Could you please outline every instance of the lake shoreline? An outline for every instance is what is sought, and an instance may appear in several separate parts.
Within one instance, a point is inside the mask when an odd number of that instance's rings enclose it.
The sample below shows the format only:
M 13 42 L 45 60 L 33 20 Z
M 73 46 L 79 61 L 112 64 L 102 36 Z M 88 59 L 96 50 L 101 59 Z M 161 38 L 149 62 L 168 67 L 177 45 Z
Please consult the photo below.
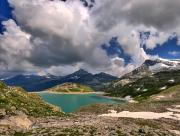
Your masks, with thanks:
M 102 96 L 102 97 L 114 100 L 127 101 L 125 98 L 118 97 L 114 97 L 103 95 Z
M 105 92 L 58 92 L 44 91 L 38 91 L 34 92 L 28 92 L 31 93 L 45 93 L 56 94 L 60 94 L 69 95 L 67 94 L 72 95 L 72 94 L 77 95 L 83 95 L 92 94 L 96 94 L 102 97 L 109 99 L 123 101 L 128 101 L 124 98 L 116 97 L 107 96 Z
M 42 99 L 51 104 L 55 105 L 59 107 L 66 113 L 71 113 L 77 110 L 82 106 L 84 106 L 94 104 L 101 104 L 99 103 L 107 104 L 111 104 L 109 105 L 123 103 L 125 102 L 121 101 L 120 101 L 104 97 L 103 94 L 105 93 L 101 92 L 82 93 L 74 94 L 67 93 L 69 94 L 61 93 L 53 93 L 48 91 L 45 91 L 41 92 L 36 92 Z
M 106 93 L 104 92 L 58 92 L 44 91 L 38 91 L 36 92 L 28 92 L 31 93 L 38 93 L 36 94 L 40 93 L 44 93 L 57 94 L 68 94 L 66 95 L 70 94 L 69 95 L 73 94 L 77 95 L 75 94 L 79 95 L 77 94 L 81 95 L 92 94 L 96 94 L 102 97 L 109 99 L 121 101 L 128 101 L 124 98 L 116 97 L 106 96 Z

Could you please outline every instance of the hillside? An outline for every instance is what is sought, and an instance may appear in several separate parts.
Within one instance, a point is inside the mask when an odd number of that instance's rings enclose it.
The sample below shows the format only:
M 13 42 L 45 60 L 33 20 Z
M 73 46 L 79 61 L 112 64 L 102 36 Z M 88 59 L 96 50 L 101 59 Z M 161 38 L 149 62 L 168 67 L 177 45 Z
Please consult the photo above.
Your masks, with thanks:
M 169 70 L 171 71 L 158 72 L 158 73 L 142 77 L 133 82 L 128 83 L 123 85 L 118 83 L 121 81 L 114 82 L 105 90 L 110 96 L 123 97 L 130 96 L 138 100 L 145 99 L 152 95 L 157 94 L 170 87 L 176 85 L 180 84 L 180 70 Z
M 149 136 L 160 135 L 176 136 L 180 131 L 179 130 L 180 125 L 178 120 L 179 114 L 178 112 L 179 110 L 177 106 L 180 105 L 180 101 L 179 90 L 180 86 L 175 86 L 163 91 L 159 94 L 154 95 L 146 101 L 144 101 L 137 103 L 131 103 L 116 105 L 104 105 L 104 104 L 89 106 L 83 108 L 78 112 L 72 116 L 64 117 L 51 116 L 55 114 L 48 114 L 48 116 L 41 116 L 37 118 L 32 118 L 26 117 L 25 119 L 22 115 L 16 116 L 11 114 L 10 117 L 5 118 L 1 115 L 0 122 L 0 135 L 6 135 L 25 136 L 40 135 L 44 136 L 49 135 L 49 136 L 60 135 L 70 135 L 74 136 L 85 135 L 98 135 L 102 136 L 115 135 L 127 135 L 131 136 L 138 135 L 145 135 Z M 41 106 L 41 101 L 38 96 L 37 100 L 34 100 L 34 97 L 31 97 L 31 101 L 29 101 L 29 95 L 22 90 L 14 91 L 17 93 L 12 93 L 13 97 L 5 93 L 8 87 L 1 83 L 2 92 L 9 98 L 13 99 L 13 101 L 8 103 L 13 103 L 19 107 L 18 112 L 20 108 L 17 100 L 19 97 L 23 101 L 22 108 L 25 101 L 29 103 L 31 104 L 24 107 L 29 110 L 28 106 L 29 107 L 35 107 L 43 112 L 45 112 L 43 108 L 41 110 L 39 106 L 48 107 L 43 104 Z M 169 113 L 173 116 L 167 116 L 171 119 L 166 118 L 150 119 L 137 118 L 125 117 L 111 117 L 101 116 L 105 113 L 110 114 L 110 110 L 115 110 L 120 113 L 126 111 L 132 114 L 136 114 L 136 112 L 142 112 L 145 114 L 166 114 L 166 111 L 174 111 Z M 36 112 L 38 113 L 34 115 L 42 115 L 41 112 Z M 4 104 L 4 109 L 10 106 Z M 4 111 L 1 108 L 1 113 Z M 25 95 L 27 98 L 24 100 Z M 17 98 L 14 98 L 15 94 Z M 12 123 L 16 123 L 16 126 Z M 5 121 L 6 125 L 3 124 Z M 17 128 L 17 123 L 19 127 Z M 177 108 L 173 107 L 176 106 Z
M 163 102 L 161 101 L 171 102 L 173 103 L 180 102 L 180 84 L 175 86 L 174 86 L 167 89 L 157 94 L 151 96 L 148 100 L 153 101 L 157 101 L 155 102 L 160 101 Z
M 137 81 L 137 80 L 142 78 L 147 77 L 160 72 L 180 70 L 180 61 L 178 60 L 172 60 L 158 59 L 152 60 L 148 59 L 150 60 L 145 60 L 143 64 L 129 73 L 126 74 L 121 77 L 121 78 L 114 82 L 114 84 L 118 85 L 122 85 L 123 86 L 130 83 Z
M 62 93 L 60 92 L 65 93 L 82 93 L 93 92 L 93 89 L 87 86 L 76 83 L 63 83 L 65 84 L 58 85 L 52 88 L 46 90 L 46 91 L 51 92 L 59 92 Z
M 27 114 L 25 115 L 32 116 L 42 116 L 59 115 L 63 115 L 63 114 L 60 110 L 60 109 L 45 102 L 37 95 L 32 93 L 28 93 L 21 88 L 15 87 L 9 87 L 4 84 L 5 83 L 0 83 L 0 113 L 1 117 L 7 115 L 17 115 L 20 113 Z
M 146 97 L 148 98 L 144 101 L 140 101 L 137 103 L 127 103 L 119 105 L 110 105 L 97 104 L 84 107 L 83 107 L 77 111 L 83 114 L 93 114 L 102 116 L 101 121 L 105 119 L 113 121 L 113 124 L 111 124 L 116 131 L 116 132 L 120 132 L 119 135 L 127 135 L 132 136 L 136 135 L 149 136 L 159 135 L 178 136 L 180 133 L 180 99 L 180 83 L 179 85 L 173 86 L 160 92 L 160 93 L 152 95 L 151 97 Z

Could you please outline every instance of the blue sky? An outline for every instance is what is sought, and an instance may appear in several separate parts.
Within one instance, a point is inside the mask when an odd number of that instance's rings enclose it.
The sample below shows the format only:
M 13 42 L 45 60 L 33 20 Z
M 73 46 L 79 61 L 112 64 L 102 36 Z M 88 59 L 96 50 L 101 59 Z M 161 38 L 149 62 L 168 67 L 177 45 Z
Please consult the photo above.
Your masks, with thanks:
M 8 20 L 10 18 L 12 18 L 12 16 L 11 12 L 12 8 L 11 9 L 7 1 L 8 0 L 0 0 L 0 23 L 3 21 Z M 0 24 L 0 32 L 2 32 L 2 25 Z
M 144 49 L 147 54 L 152 55 L 157 55 L 162 58 L 167 59 L 180 59 L 180 45 L 177 45 L 177 38 L 175 37 L 171 39 L 170 39 L 165 43 L 162 45 L 157 45 L 157 47 L 153 49 L 146 49 L 144 45 L 143 47 Z M 130 56 L 129 56 L 123 52 L 122 47 L 121 49 L 120 42 L 119 44 L 116 37 L 115 37 L 111 39 L 108 44 L 101 45 L 103 46 L 101 47 L 106 50 L 109 56 L 116 55 L 120 57 L 120 58 L 124 58 L 127 65 L 131 60 Z M 176 54 L 172 54 L 172 52 L 176 52 Z
M 125 54 L 118 41 L 117 42 L 117 37 L 112 37 L 112 40 L 111 38 L 108 44 L 107 43 L 102 45 L 102 48 L 107 51 L 108 56 L 114 56 L 115 55 L 121 58 L 124 58 L 125 62 L 125 64 L 126 64 L 130 63 L 131 59 L 131 57 L 129 55 Z
M 155 55 L 157 54 L 161 57 L 167 59 L 180 59 L 180 44 L 178 47 L 177 42 L 177 38 L 175 37 L 172 39 L 168 39 L 170 40 L 162 45 L 158 45 L 155 49 L 151 50 L 149 49 L 145 49 L 146 52 L 151 55 Z M 176 52 L 179 54 L 170 54 L 170 52 Z

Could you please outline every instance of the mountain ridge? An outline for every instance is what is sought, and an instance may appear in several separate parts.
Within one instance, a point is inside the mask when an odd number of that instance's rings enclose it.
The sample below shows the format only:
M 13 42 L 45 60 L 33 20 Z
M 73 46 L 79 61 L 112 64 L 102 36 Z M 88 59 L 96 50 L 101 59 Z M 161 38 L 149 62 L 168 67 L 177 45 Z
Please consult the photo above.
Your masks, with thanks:
M 92 74 L 82 69 L 78 69 L 80 70 L 74 72 L 74 73 L 64 76 L 54 76 L 54 75 L 50 77 L 45 75 L 46 76 L 32 75 L 19 75 L 3 80 L 1 80 L 7 84 L 7 85 L 12 86 L 19 86 L 23 88 L 28 91 L 42 91 L 57 85 L 62 84 L 67 82 L 78 83 L 89 86 L 96 90 L 100 89 L 99 88 L 103 87 L 110 82 L 119 78 L 116 77 L 105 73 L 103 75 L 102 73 L 96 74 Z
M 131 72 L 127 74 L 126 74 L 119 79 L 113 82 L 108 86 L 110 87 L 105 88 L 107 93 L 109 93 L 110 96 L 123 97 L 129 96 L 139 100 L 148 98 L 150 96 L 158 93 L 174 85 L 176 85 L 180 84 L 180 61 L 173 61 L 158 59 L 154 60 L 146 60 L 142 65 Z M 152 69 L 151 67 L 155 66 L 158 65 L 158 69 L 156 66 L 156 69 Z
M 122 76 L 119 80 L 119 84 L 124 85 L 125 85 L 129 83 L 134 82 L 139 79 L 147 76 L 151 76 L 152 75 L 163 71 L 180 70 L 180 61 L 178 60 L 175 61 L 163 59 L 149 59 L 145 60 L 143 64 L 137 68 L 130 72 Z

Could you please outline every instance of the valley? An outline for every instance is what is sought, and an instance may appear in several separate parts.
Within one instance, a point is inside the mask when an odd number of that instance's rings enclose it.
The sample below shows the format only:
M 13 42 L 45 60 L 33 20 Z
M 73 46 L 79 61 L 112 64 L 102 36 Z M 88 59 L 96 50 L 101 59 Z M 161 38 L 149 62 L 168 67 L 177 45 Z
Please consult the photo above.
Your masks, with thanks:
M 149 61 L 147 66 L 147 61 L 141 67 L 136 69 L 130 73 L 126 74 L 120 78 L 108 83 L 106 87 L 101 89 L 101 91 L 105 91 L 105 98 L 93 92 L 95 91 L 89 86 L 77 83 L 69 82 L 58 85 L 41 92 L 35 93 L 29 93 L 19 87 L 12 87 L 8 86 L 3 83 L 0 83 L 1 90 L 0 101 L 0 135 L 8 136 L 10 135 L 21 136 L 62 135 L 69 135 L 76 136 L 83 135 L 92 136 L 90 135 L 107 136 L 112 135 L 123 136 L 127 135 L 132 136 L 136 135 L 149 136 L 159 135 L 178 136 L 180 133 L 180 78 L 180 72 L 177 66 L 177 69 L 169 67 L 165 69 L 163 68 L 155 72 L 149 69 L 157 63 L 163 63 L 159 62 L 153 63 Z M 112 99 L 115 98 L 119 99 L 122 98 L 126 100 L 126 102 L 118 102 Z
M 104 136 L 113 135 L 147 135 L 164 135 L 175 136 L 179 134 L 179 121 L 178 117 L 180 116 L 179 111 L 180 99 L 179 92 L 180 86 L 175 86 L 163 91 L 161 94 L 152 96 L 152 97 L 145 101 L 137 103 L 132 103 L 117 105 L 96 104 L 79 109 L 78 111 L 72 114 L 48 114 L 39 116 L 33 115 L 27 115 L 23 113 L 18 113 L 11 115 L 1 109 L 0 134 L 3 135 L 13 135 L 17 136 L 20 135 L 26 136 L 49 135 L 71 135 L 75 136 L 84 135 L 106 135 Z M 107 115 L 113 114 L 111 113 L 117 110 L 117 114 L 123 112 L 127 111 L 137 113 L 137 118 L 130 117 L 126 116 L 105 116 Z M 169 115 L 170 118 L 163 117 L 154 115 L 154 120 L 153 115 L 148 120 L 147 116 L 143 117 L 141 114 L 145 115 L 146 111 L 148 114 L 153 113 L 162 113 L 171 112 L 168 114 L 175 114 L 173 115 Z M 165 97 L 159 97 L 163 95 Z M 142 117 L 138 117 L 139 114 Z M 9 120 L 12 123 L 8 123 Z M 43 107 L 39 106 L 40 107 L 44 109 Z

